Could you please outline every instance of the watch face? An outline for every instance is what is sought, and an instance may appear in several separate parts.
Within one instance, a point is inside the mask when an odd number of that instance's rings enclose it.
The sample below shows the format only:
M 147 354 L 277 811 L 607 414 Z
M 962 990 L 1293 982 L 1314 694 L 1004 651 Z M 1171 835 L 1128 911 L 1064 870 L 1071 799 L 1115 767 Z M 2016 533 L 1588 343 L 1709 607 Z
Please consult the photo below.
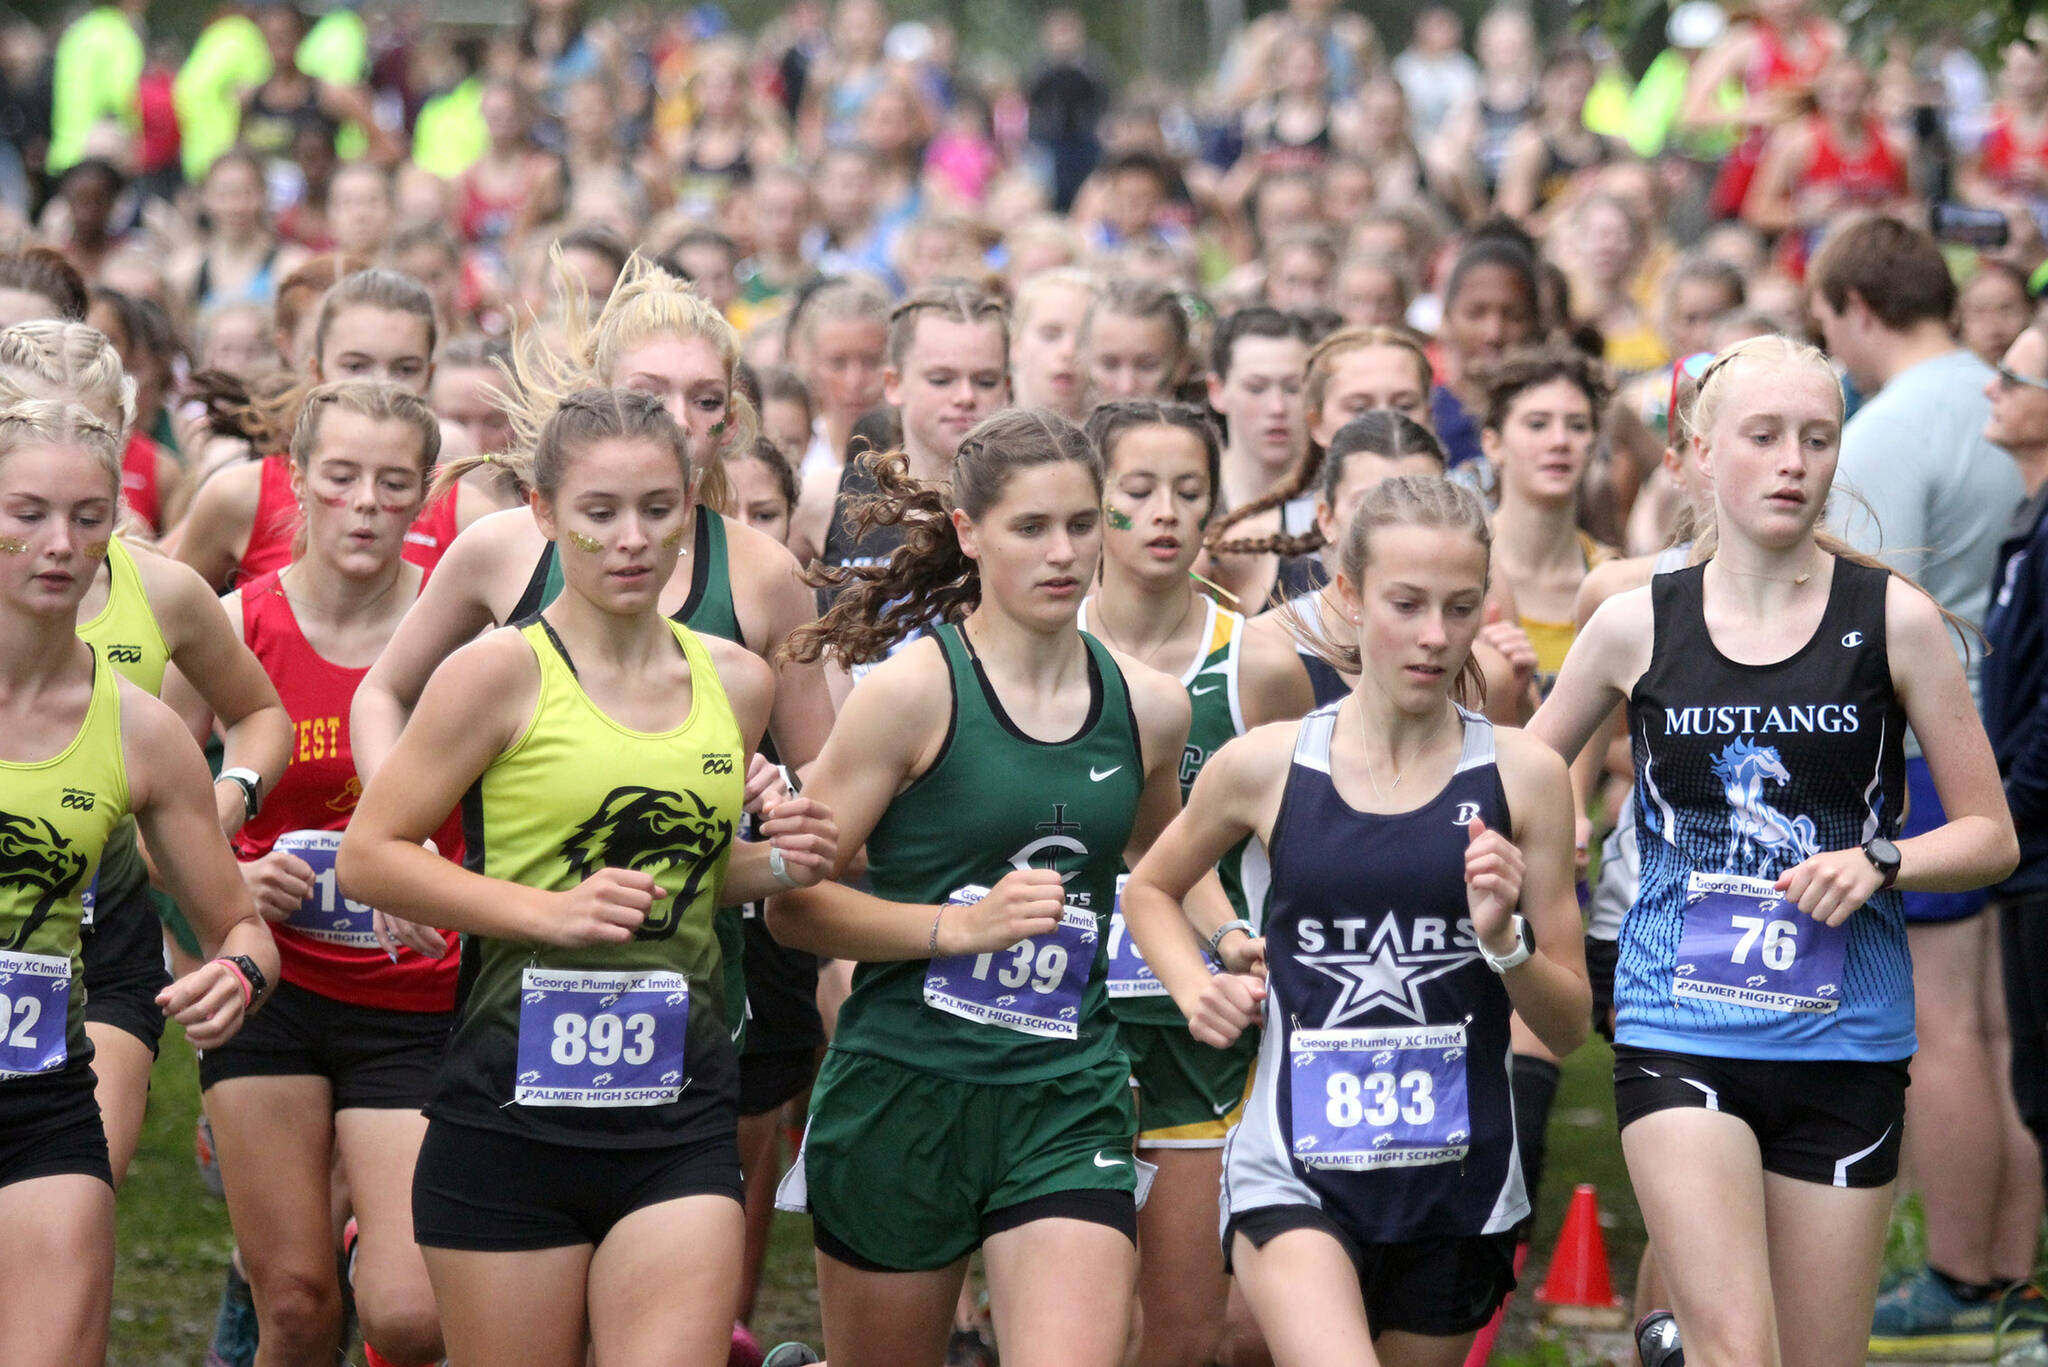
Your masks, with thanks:
M 1900 856 L 1896 845 L 1888 839 L 1880 837 L 1872 840 L 1866 845 L 1866 850 L 1873 862 L 1884 868 L 1895 868 L 1900 862 Z

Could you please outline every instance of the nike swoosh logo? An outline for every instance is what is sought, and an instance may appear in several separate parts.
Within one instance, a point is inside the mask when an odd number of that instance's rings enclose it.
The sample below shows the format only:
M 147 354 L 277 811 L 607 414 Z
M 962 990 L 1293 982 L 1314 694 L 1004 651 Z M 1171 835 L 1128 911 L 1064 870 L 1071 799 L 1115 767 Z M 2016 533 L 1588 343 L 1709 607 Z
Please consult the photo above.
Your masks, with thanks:
M 1212 1105 L 1212 1112 L 1219 1117 L 1227 1116 L 1239 1103 L 1236 1099 L 1220 1104 Z
M 1219 690 L 1223 685 L 1218 684 L 1205 687 L 1192 687 L 1189 691 L 1194 696 L 1202 696 Z
M 1110 1168 L 1124 1166 L 1125 1160 L 1121 1159 L 1108 1159 L 1099 1153 L 1094 1156 L 1094 1165 L 1100 1168 Z
M 1099 782 L 1119 772 L 1123 766 L 1119 765 L 1106 770 L 1098 771 L 1091 766 L 1089 773 L 1092 781 Z

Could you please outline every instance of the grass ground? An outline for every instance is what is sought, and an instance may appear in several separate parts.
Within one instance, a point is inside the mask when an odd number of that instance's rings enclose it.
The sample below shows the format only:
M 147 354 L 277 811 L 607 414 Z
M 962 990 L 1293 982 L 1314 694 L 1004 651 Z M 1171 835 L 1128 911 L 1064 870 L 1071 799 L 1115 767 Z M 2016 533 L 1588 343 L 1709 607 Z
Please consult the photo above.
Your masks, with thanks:
M 156 1073 L 148 1125 L 119 1205 L 119 1248 L 110 1362 L 115 1367 L 196 1367 L 203 1355 L 231 1242 L 225 1206 L 204 1193 L 193 1162 L 192 1135 L 198 1104 L 196 1065 L 176 1026 L 170 1028 Z M 1532 1258 L 1494 1361 L 1501 1367 L 1564 1367 L 1572 1361 L 1571 1347 L 1541 1331 L 1529 1294 L 1540 1285 L 1574 1182 L 1592 1182 L 1598 1191 L 1606 1243 L 1617 1288 L 1626 1297 L 1645 1238 L 1615 1137 L 1611 1089 L 1611 1054 L 1597 1039 L 1575 1054 L 1564 1068 L 1549 1135 L 1549 1176 L 1541 1197 Z M 779 1214 L 755 1328 L 766 1344 L 790 1337 L 819 1343 L 817 1299 L 812 1281 L 808 1221 Z M 1887 1264 L 1904 1265 L 1917 1253 L 1917 1222 L 1909 1216 L 1896 1226 Z

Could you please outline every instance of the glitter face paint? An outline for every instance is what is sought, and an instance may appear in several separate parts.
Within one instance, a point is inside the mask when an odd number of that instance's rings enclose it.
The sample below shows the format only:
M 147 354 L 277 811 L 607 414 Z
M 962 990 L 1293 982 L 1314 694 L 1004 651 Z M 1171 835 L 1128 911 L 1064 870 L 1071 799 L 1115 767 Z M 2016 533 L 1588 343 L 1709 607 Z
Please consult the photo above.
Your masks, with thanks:
M 1130 531 L 1134 526 L 1134 522 L 1130 515 L 1112 505 L 1105 502 L 1103 508 L 1108 525 L 1114 530 L 1123 531 Z
M 0 537 L 0 554 L 17 555 L 26 553 L 29 549 L 26 539 L 10 537 Z
M 667 550 L 674 550 L 681 546 L 684 538 L 683 528 L 678 527 L 665 536 L 662 541 L 662 547 Z
M 81 549 L 84 556 L 89 560 L 97 562 L 105 559 L 108 554 L 109 540 L 103 539 L 98 541 L 84 543 Z
M 604 548 L 602 542 L 581 532 L 570 530 L 567 534 L 569 541 L 576 549 L 593 554 L 601 553 Z

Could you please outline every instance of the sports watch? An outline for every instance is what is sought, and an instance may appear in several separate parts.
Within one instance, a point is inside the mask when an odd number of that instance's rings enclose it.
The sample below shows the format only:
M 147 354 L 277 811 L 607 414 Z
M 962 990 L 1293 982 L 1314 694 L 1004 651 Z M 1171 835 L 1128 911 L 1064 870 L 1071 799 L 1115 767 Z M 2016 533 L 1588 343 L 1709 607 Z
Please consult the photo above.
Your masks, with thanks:
M 261 809 L 260 776 L 254 771 L 245 767 L 225 768 L 218 776 L 215 782 L 226 781 L 234 783 L 242 790 L 245 810 L 245 822 L 254 820 Z
M 1526 962 L 1534 953 L 1533 935 L 1525 918 L 1518 914 L 1512 917 L 1512 924 L 1517 940 L 1516 948 L 1504 955 L 1496 956 L 1487 949 L 1483 941 L 1479 945 L 1480 952 L 1489 968 L 1497 974 L 1504 974 Z
M 1861 848 L 1866 857 L 1882 876 L 1880 890 L 1890 890 L 1894 885 L 1901 867 L 1901 856 L 1897 847 L 1891 840 L 1881 837 L 1876 837 L 1865 843 Z
M 222 959 L 231 964 L 240 971 L 247 981 L 251 990 L 250 1006 L 253 1006 L 263 1000 L 268 990 L 269 985 L 266 977 L 252 958 L 246 955 L 223 955 Z

